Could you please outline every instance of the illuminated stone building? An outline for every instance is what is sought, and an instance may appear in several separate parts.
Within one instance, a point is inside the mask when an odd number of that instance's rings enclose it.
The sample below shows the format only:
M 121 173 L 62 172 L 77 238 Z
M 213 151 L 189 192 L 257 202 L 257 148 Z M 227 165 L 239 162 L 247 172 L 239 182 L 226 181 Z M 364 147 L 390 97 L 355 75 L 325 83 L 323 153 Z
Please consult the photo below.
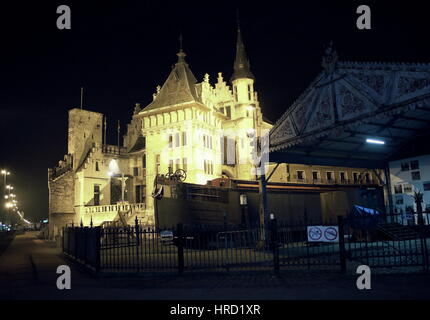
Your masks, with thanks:
M 153 101 L 143 108 L 137 103 L 121 147 L 106 144 L 103 138 L 105 127 L 102 114 L 82 109 L 69 110 L 68 153 L 55 169 L 48 169 L 50 235 L 55 237 L 66 224 L 100 225 L 105 222 L 124 219 L 123 223 L 133 223 L 136 216 L 142 224 L 154 224 L 154 205 L 152 195 L 155 177 L 160 174 L 174 173 L 179 169 L 186 171 L 186 182 L 200 184 L 222 177 L 249 180 L 256 180 L 251 161 L 250 128 L 260 135 L 273 126 L 264 120 L 257 93 L 254 87 L 255 78 L 251 71 L 240 30 L 238 31 L 234 71 L 229 84 L 219 72 L 215 84 L 211 84 L 207 73 L 199 83 L 185 60 L 186 54 L 181 48 L 177 56 L 177 60 L 165 82 L 153 95 Z M 359 183 L 366 175 L 363 170 L 319 168 L 282 164 L 273 175 L 272 181 L 292 183 L 314 183 L 332 184 L 337 181 L 343 183 Z M 368 179 L 375 179 L 368 174 Z

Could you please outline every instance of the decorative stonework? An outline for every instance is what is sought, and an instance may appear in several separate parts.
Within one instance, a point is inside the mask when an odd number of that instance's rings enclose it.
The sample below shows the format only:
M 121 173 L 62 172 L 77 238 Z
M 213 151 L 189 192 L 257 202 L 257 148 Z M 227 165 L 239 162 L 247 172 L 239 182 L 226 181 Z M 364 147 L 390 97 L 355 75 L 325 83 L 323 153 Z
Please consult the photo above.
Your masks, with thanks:
M 319 102 L 318 102 L 313 115 L 310 120 L 307 126 L 305 131 L 308 132 L 321 127 L 328 125 L 333 122 L 334 118 L 331 97 L 329 87 L 325 87 L 322 91 L 321 97 Z
M 351 117 L 355 115 L 363 113 L 366 108 L 364 101 L 358 97 L 348 89 L 344 86 L 340 86 L 339 91 L 339 98 L 341 114 L 340 117 L 343 120 Z
M 426 78 L 415 78 L 402 76 L 399 78 L 398 87 L 398 96 L 400 96 L 408 94 L 413 93 L 424 88 L 428 86 L 430 86 L 430 75 Z
M 377 93 L 382 96 L 384 92 L 385 88 L 385 79 L 383 75 L 376 75 L 360 73 L 357 73 L 353 75 L 361 82 L 373 90 Z

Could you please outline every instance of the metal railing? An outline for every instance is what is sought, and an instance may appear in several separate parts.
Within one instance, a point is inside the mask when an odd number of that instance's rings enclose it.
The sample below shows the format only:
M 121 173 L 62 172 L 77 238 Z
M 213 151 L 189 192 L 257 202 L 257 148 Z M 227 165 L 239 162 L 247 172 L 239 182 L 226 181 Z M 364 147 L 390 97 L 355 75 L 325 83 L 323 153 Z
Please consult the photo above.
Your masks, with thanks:
M 272 219 L 267 227 L 226 226 L 179 225 L 166 229 L 148 228 L 139 224 L 136 220 L 134 225 L 122 227 L 108 226 L 93 228 L 64 228 L 63 251 L 80 263 L 89 266 L 93 270 L 107 273 L 124 272 L 176 272 L 180 273 L 198 271 L 241 271 L 245 270 L 272 271 L 276 273 L 282 270 L 328 270 L 345 272 L 348 260 L 361 262 L 376 267 L 421 266 L 428 271 L 428 252 L 426 244 L 426 235 L 418 228 L 416 235 L 410 239 L 394 240 L 387 238 L 388 233 L 381 233 L 376 226 L 380 223 L 387 223 L 387 217 L 359 217 L 354 220 L 350 217 L 339 216 L 337 222 L 321 223 L 303 223 L 294 225 Z M 311 227 L 318 228 L 330 226 L 332 230 L 337 230 L 337 239 L 325 242 L 312 240 L 309 234 Z
M 109 212 L 128 211 L 129 211 L 131 208 L 133 212 L 141 212 L 145 211 L 146 207 L 145 203 L 132 203 L 128 204 L 121 204 L 109 205 L 89 206 L 85 207 L 85 213 L 88 214 L 105 213 Z

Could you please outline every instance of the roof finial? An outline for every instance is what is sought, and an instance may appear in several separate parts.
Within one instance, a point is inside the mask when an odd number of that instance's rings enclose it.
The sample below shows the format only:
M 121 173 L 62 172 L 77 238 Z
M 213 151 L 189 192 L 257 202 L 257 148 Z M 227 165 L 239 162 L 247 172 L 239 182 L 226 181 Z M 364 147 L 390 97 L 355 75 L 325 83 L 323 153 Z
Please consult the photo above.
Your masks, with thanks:
M 180 49 L 178 53 L 177 52 L 178 59 L 178 63 L 185 63 L 185 57 L 186 55 L 183 50 L 182 46 L 183 40 L 182 33 L 180 33 L 179 39 Z
M 237 8 L 236 11 L 237 27 L 237 28 L 240 33 L 240 21 L 239 12 L 239 8 Z
M 329 41 L 331 42 L 329 44 L 325 46 L 325 52 L 322 59 L 322 66 L 328 74 L 333 73 L 336 67 L 337 62 L 338 60 L 338 56 L 336 50 L 335 50 L 333 45 L 333 41 Z

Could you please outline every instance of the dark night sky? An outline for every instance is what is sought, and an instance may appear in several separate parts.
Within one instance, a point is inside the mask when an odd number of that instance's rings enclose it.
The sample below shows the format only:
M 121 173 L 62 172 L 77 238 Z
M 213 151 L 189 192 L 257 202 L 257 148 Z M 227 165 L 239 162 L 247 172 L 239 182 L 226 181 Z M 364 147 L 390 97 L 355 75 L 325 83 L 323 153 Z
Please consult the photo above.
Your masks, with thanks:
M 85 88 L 84 107 L 108 115 L 111 144 L 115 141 L 114 122 L 119 118 L 124 125 L 130 119 L 135 103 L 148 104 L 157 85 L 162 85 L 176 59 L 179 33 L 183 33 L 183 45 L 191 68 L 198 80 L 207 72 L 213 82 L 220 70 L 228 80 L 231 75 L 235 51 L 236 29 L 236 7 L 240 9 L 242 31 L 264 114 L 273 121 L 279 118 L 319 72 L 324 43 L 333 40 L 341 60 L 424 62 L 430 62 L 428 9 L 422 3 L 404 2 L 400 5 L 390 1 L 343 2 L 325 1 L 303 1 L 272 3 L 265 1 L 227 3 L 203 1 L 192 3 L 184 1 L 168 2 L 124 1 L 75 1 L 63 0 L 22 2 L 0 6 L 0 168 L 6 167 L 14 173 L 10 181 L 16 188 L 21 207 L 30 219 L 40 219 L 48 216 L 47 168 L 55 165 L 67 151 L 67 110 L 80 105 L 80 86 Z M 368 4 L 372 10 L 372 30 L 360 31 L 356 28 L 356 8 L 361 4 Z M 72 13 L 72 30 L 58 30 L 56 26 L 56 7 L 62 4 L 70 5 Z

